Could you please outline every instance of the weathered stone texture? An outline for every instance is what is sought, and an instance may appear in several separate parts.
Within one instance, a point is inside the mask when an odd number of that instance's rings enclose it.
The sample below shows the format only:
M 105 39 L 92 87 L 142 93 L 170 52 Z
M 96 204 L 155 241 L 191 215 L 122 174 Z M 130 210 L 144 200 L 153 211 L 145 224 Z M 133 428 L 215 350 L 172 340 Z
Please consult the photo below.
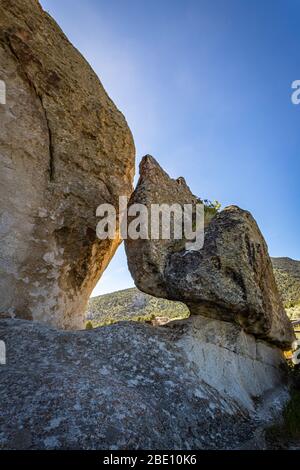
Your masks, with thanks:
M 82 326 L 83 314 L 90 294 L 117 247 L 120 240 L 99 241 L 96 237 L 96 207 L 105 202 L 117 204 L 119 195 L 131 195 L 135 152 L 131 133 L 122 114 L 116 108 L 87 62 L 70 43 L 52 18 L 43 11 L 37 0 L 0 0 L 0 78 L 6 82 L 7 96 L 6 105 L 0 105 L 0 238 L 1 242 L 0 265 L 0 314 L 35 319 L 66 328 L 77 328 Z
M 284 348 L 289 348 L 294 338 L 292 327 L 283 307 L 278 291 L 266 243 L 254 219 L 249 212 L 231 205 L 206 222 L 204 245 L 202 249 L 194 251 L 187 251 L 184 244 L 178 245 L 178 240 L 134 240 L 129 238 L 125 243 L 129 269 L 139 289 L 149 294 L 184 302 L 188 305 L 192 314 L 200 314 L 238 324 L 247 332 Z M 149 209 L 153 203 L 194 203 L 196 199 L 182 179 L 172 180 L 152 157 L 146 155 L 140 166 L 140 179 L 131 199 L 131 203 L 144 203 Z
M 263 432 L 258 441 L 255 437 L 260 429 L 278 416 L 288 398 L 288 393 L 284 383 L 284 360 L 279 350 L 244 333 L 238 326 L 193 315 L 188 321 L 171 323 L 166 327 L 155 327 L 130 321 L 86 331 L 59 331 L 42 324 L 18 319 L 5 319 L 0 322 L 0 337 L 7 344 L 7 366 L 0 366 L 0 448 L 28 449 L 222 449 L 264 447 Z

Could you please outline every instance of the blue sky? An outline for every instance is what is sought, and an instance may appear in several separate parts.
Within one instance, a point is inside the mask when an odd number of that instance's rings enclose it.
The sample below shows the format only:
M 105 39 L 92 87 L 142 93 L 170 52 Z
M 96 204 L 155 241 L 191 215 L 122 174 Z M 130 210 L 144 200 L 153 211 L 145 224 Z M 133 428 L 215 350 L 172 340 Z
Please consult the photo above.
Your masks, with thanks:
M 235 204 L 252 212 L 266 238 L 271 256 L 288 256 L 300 260 L 299 234 L 300 230 L 299 206 L 300 196 L 300 105 L 296 106 L 291 103 L 291 83 L 300 77 L 299 32 L 300 2 L 296 0 L 89 0 L 41 0 L 43 7 L 54 17 L 71 41 L 92 65 L 110 96 L 125 116 L 133 133 L 137 152 L 137 165 L 144 154 L 152 154 L 172 177 L 184 176 L 192 191 L 200 197 L 219 200 L 223 206 Z M 121 246 L 93 293 L 98 294 L 128 287 L 133 285 L 127 266 L 123 248 Z

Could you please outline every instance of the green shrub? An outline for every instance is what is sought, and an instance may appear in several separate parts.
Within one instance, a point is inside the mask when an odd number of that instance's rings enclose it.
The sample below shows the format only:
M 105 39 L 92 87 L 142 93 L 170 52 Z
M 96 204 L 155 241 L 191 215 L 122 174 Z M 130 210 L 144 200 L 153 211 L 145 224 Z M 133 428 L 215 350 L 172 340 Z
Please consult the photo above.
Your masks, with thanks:
M 300 307 L 300 301 L 298 300 L 292 300 L 285 302 L 284 307 L 287 309 L 291 308 Z
M 281 424 L 275 424 L 269 427 L 266 431 L 266 437 L 273 447 L 275 443 L 276 448 L 285 448 L 289 441 L 291 440 L 300 438 L 300 366 L 289 363 L 290 399 L 284 408 L 282 417 L 283 419 Z
M 290 436 L 292 438 L 300 438 L 300 390 L 293 390 L 291 393 L 291 398 L 284 410 L 283 416 L 284 420 L 284 428 L 286 436 Z
M 87 321 L 85 327 L 87 330 L 93 329 L 93 325 L 91 321 Z
M 205 211 L 210 211 L 216 214 L 220 209 L 222 204 L 217 201 L 204 200 L 204 205 Z

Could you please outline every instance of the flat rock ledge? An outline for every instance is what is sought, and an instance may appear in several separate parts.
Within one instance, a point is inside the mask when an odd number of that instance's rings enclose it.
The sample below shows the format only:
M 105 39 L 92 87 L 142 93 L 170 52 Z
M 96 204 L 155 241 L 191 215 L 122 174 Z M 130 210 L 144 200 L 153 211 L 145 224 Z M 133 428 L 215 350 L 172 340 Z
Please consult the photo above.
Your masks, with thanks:
M 0 365 L 0 449 L 229 449 L 264 448 L 263 427 L 278 417 L 288 396 L 285 380 L 285 363 L 281 352 L 276 348 L 245 333 L 239 326 L 197 315 L 183 321 L 172 322 L 161 328 L 133 322 L 125 322 L 92 330 L 72 331 L 60 331 L 39 323 L 18 319 L 5 319 L 0 321 L 0 339 L 5 341 L 7 353 L 6 365 Z

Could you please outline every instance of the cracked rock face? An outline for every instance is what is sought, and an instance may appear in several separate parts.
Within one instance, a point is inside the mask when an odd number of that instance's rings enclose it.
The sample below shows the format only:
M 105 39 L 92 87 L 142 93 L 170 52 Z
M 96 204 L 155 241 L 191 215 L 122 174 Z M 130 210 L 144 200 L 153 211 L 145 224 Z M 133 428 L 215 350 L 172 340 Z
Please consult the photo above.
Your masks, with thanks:
M 283 307 L 276 284 L 266 243 L 254 219 L 250 213 L 235 206 L 229 206 L 206 223 L 204 245 L 202 249 L 197 251 L 186 251 L 184 245 L 178 246 L 178 240 L 137 240 L 129 239 L 125 242 L 129 269 L 139 289 L 149 294 L 184 302 L 188 305 L 192 314 L 200 314 L 240 325 L 247 332 L 284 348 L 289 348 L 294 338 L 292 327 Z M 140 179 L 131 199 L 131 203 L 143 203 L 149 207 L 154 203 L 194 203 L 195 198 L 182 179 L 172 180 L 151 156 L 145 156 L 140 166 Z
M 258 429 L 277 417 L 289 396 L 284 384 L 284 361 L 280 350 L 244 333 L 239 326 L 197 315 L 184 322 L 173 322 L 164 327 L 155 327 L 133 322 L 125 322 L 92 330 L 76 331 L 60 331 L 42 324 L 18 319 L 3 319 L 0 323 L 0 339 L 5 341 L 7 352 L 7 364 L 0 366 L 0 449 L 223 449 L 264 447 L 263 437 L 256 439 Z
M 0 79 L 6 81 L 6 105 L 0 105 L 0 235 L 1 243 L 0 266 L 0 314 L 39 320 L 64 328 L 81 328 L 84 311 L 91 292 L 119 244 L 119 239 L 101 241 L 96 238 L 96 207 L 103 202 L 117 205 L 119 195 L 130 195 L 132 188 L 135 149 L 131 133 L 124 118 L 107 95 L 99 80 L 86 61 L 70 43 L 52 18 L 43 11 L 37 0 L 0 0 Z

